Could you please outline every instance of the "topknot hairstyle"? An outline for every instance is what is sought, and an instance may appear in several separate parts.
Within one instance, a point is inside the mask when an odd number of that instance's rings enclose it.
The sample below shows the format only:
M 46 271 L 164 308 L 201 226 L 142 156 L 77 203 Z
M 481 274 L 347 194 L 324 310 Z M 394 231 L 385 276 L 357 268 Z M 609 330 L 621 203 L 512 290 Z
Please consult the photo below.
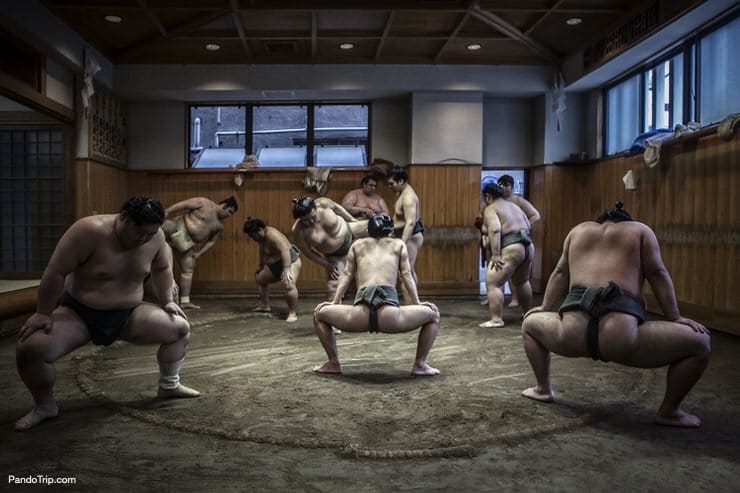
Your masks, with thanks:
M 368 219 L 368 232 L 370 237 L 375 238 L 380 238 L 389 236 L 393 231 L 394 223 L 390 216 L 383 214 L 377 214 Z
M 311 212 L 312 210 L 316 208 L 315 202 L 312 198 L 308 197 L 304 197 L 300 199 L 292 199 L 293 203 L 292 212 L 293 218 L 297 219 L 305 216 Z
M 388 173 L 387 177 L 396 181 L 401 181 L 408 182 L 408 174 L 403 168 L 397 167 L 393 167 Z
M 615 222 L 629 221 L 633 221 L 633 219 L 629 213 L 624 209 L 624 205 L 621 201 L 617 201 L 614 209 L 608 209 L 603 212 L 596 220 L 596 222 L 601 224 L 607 221 Z
M 235 197 L 233 196 L 232 196 L 220 201 L 220 204 L 225 204 L 227 208 L 232 208 L 234 212 L 238 211 L 239 206 L 237 201 Z
M 483 195 L 491 195 L 495 199 L 502 198 L 504 195 L 504 190 L 502 186 L 496 183 L 488 183 L 483 190 Z
M 243 228 L 244 232 L 248 234 L 257 232 L 260 229 L 266 228 L 264 221 L 258 218 L 254 218 L 248 217 L 244 224 Z
M 158 200 L 151 198 L 138 196 L 128 199 L 121 207 L 119 212 L 122 217 L 133 221 L 136 225 L 163 224 L 165 217 L 165 212 L 163 206 Z

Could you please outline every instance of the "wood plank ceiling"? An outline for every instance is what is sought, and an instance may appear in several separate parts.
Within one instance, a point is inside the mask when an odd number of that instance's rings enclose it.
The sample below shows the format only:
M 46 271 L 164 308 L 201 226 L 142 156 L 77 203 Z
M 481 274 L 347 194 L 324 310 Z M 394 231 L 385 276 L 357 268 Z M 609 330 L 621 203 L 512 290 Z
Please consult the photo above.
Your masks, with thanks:
M 407 1 L 361 0 L 331 1 L 301 0 L 42 0 L 43 4 L 115 63 L 152 64 L 425 64 L 558 65 L 568 55 L 586 46 L 611 26 L 647 2 L 632 0 L 433 0 Z M 116 16 L 121 22 L 107 22 L 105 16 Z M 218 50 L 207 50 L 206 45 L 218 45 Z

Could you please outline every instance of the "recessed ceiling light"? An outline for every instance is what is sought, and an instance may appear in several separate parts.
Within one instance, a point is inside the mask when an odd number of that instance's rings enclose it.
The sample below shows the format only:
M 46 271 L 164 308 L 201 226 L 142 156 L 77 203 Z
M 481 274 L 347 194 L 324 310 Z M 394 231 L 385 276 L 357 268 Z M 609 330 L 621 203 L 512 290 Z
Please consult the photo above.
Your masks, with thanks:
M 474 44 L 468 44 L 466 48 L 471 51 L 476 51 L 481 49 L 482 47 L 482 45 L 477 43 L 472 43 Z
M 573 17 L 566 20 L 566 24 L 570 25 L 571 26 L 577 25 L 583 22 L 582 18 L 578 17 Z
M 214 43 L 210 43 L 205 45 L 205 49 L 209 51 L 216 51 L 220 50 L 221 46 L 218 44 Z
M 340 49 L 345 50 L 349 50 L 354 48 L 354 44 L 352 43 L 346 42 L 339 44 Z
M 120 16 L 114 15 L 105 15 L 104 18 L 105 21 L 111 23 L 116 23 L 114 24 L 120 23 L 122 22 L 122 18 Z

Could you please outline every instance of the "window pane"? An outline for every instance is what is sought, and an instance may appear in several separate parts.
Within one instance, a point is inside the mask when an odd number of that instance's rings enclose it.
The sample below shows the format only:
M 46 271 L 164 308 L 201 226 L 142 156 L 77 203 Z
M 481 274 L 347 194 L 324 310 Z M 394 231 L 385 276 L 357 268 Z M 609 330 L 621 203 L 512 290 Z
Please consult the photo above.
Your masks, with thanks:
M 702 124 L 708 124 L 718 122 L 730 113 L 740 111 L 740 93 L 737 89 L 740 85 L 740 65 L 738 61 L 737 47 L 740 46 L 740 16 L 700 40 L 699 109 L 699 119 Z
M 684 102 L 683 96 L 684 94 L 683 84 L 684 80 L 684 75 L 683 54 L 679 54 L 672 59 L 672 69 L 671 88 L 673 101 L 672 106 L 672 116 L 671 127 L 675 127 L 675 125 L 684 122 L 683 108 Z
M 252 137 L 254 153 L 262 167 L 306 167 L 307 123 L 307 106 L 292 106 L 274 105 L 272 106 L 255 106 L 253 110 L 253 132 Z
M 368 120 L 368 105 L 321 105 L 315 107 L 314 141 L 315 147 L 314 153 L 316 166 L 367 166 Z
M 207 168 L 232 167 L 242 161 L 245 155 L 246 143 L 245 106 L 199 106 L 190 108 L 190 135 L 189 166 L 195 168 Z
M 640 86 L 640 75 L 639 74 L 609 89 L 606 96 L 607 112 L 606 133 L 607 147 L 607 154 L 613 154 L 629 148 L 634 140 L 640 132 L 639 94 Z
M 644 131 L 654 130 L 654 122 L 653 118 L 654 112 L 654 97 L 655 91 L 654 74 L 654 70 L 650 69 L 645 73 L 644 100 L 645 107 L 643 127 Z

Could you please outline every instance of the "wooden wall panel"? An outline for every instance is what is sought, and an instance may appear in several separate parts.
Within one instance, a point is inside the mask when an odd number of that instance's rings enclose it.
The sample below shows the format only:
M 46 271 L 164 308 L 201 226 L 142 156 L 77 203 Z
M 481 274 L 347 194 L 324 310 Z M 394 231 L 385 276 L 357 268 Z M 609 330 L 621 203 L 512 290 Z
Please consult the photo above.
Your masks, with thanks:
M 117 213 L 124 201 L 129 197 L 127 189 L 127 171 L 122 169 L 86 159 L 76 159 L 74 167 L 75 199 L 74 203 L 75 217 L 78 218 L 94 214 L 102 214 Z
M 616 200 L 622 200 L 635 218 L 653 228 L 660 243 L 664 261 L 672 277 L 682 313 L 695 318 L 712 327 L 740 334 L 740 273 L 737 268 L 740 255 L 740 194 L 735 193 L 740 183 L 740 137 L 726 143 L 710 133 L 699 136 L 688 136 L 663 146 L 660 163 L 652 169 L 646 166 L 641 155 L 608 159 L 592 164 L 579 164 L 545 167 L 543 171 L 535 171 L 535 177 L 543 176 L 543 192 L 536 192 L 532 197 L 536 206 L 543 200 L 545 211 L 545 237 L 543 241 L 542 272 L 545 279 L 553 269 L 561 251 L 564 238 L 574 225 L 585 220 L 592 220 L 605 208 L 612 207 Z M 621 178 L 631 168 L 638 181 L 636 191 L 625 191 Z M 649 287 L 646 291 L 650 307 L 658 309 Z
M 247 217 L 258 217 L 287 234 L 294 221 L 291 214 L 292 199 L 310 195 L 303 188 L 304 170 L 275 170 L 262 169 L 246 172 L 244 184 L 238 189 L 233 183 L 233 172 L 224 170 L 175 172 L 169 171 L 129 171 L 127 191 L 131 195 L 145 195 L 157 198 L 166 206 L 191 197 L 204 196 L 217 202 L 234 194 L 241 207 L 234 216 L 226 221 L 224 235 L 199 263 L 194 274 L 193 293 L 256 293 L 253 276 L 258 260 L 257 245 L 244 235 L 242 228 Z M 471 224 L 477 212 L 480 180 L 480 166 L 413 165 L 409 170 L 410 182 L 420 196 L 423 220 L 431 235 L 423 247 L 416 266 L 421 291 L 436 294 L 446 292 L 460 294 L 461 281 L 470 294 L 477 294 L 477 241 L 461 241 L 460 231 L 465 230 L 473 239 L 477 232 Z M 325 195 L 339 203 L 349 190 L 357 188 L 367 169 L 334 169 Z M 323 268 L 305 259 L 298 285 L 300 291 L 318 293 L 325 292 L 325 274 Z M 396 199 L 384 181 L 379 181 L 379 191 L 392 211 Z M 439 241 L 446 233 L 457 233 L 448 242 Z M 282 289 L 276 284 L 275 291 Z

